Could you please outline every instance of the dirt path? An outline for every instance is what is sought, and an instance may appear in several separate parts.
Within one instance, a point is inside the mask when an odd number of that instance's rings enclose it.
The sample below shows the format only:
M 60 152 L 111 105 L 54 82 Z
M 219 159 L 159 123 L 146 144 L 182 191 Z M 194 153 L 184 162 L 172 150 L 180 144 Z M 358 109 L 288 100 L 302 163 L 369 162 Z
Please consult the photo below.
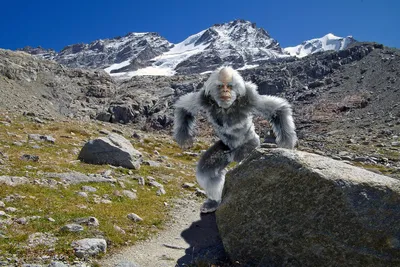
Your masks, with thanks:
M 131 267 L 135 266 L 146 267 L 186 266 L 193 263 L 208 262 L 225 262 L 226 258 L 218 232 L 215 220 L 215 214 L 200 215 L 199 210 L 201 204 L 198 200 L 190 199 L 178 200 L 171 214 L 173 218 L 163 231 L 148 241 L 141 242 L 131 247 L 126 248 L 116 254 L 110 255 L 102 259 L 99 266 L 112 267 L 116 266 L 125 267 Z

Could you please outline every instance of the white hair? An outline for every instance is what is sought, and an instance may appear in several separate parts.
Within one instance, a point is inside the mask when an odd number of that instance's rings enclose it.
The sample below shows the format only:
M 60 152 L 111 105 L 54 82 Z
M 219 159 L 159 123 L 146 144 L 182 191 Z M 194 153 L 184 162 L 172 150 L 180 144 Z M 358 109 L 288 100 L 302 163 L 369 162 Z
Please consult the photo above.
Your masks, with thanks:
M 232 74 L 232 83 L 233 89 L 239 97 L 245 95 L 246 91 L 244 84 L 244 81 L 240 74 L 235 70 L 231 67 L 227 66 L 224 66 L 219 68 L 212 72 L 210 76 L 204 85 L 204 89 L 205 95 L 210 95 L 210 92 L 216 88 L 218 84 L 219 80 L 219 75 L 221 71 L 222 70 L 223 70 L 231 74 Z

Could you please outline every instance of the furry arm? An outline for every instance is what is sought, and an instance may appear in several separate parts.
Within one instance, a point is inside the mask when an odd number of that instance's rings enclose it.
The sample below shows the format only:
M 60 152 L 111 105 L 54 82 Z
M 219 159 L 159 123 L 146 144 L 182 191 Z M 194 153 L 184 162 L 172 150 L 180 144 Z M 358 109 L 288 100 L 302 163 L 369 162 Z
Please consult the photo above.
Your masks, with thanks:
M 253 103 L 257 112 L 261 113 L 261 115 L 268 119 L 272 125 L 272 128 L 276 136 L 276 141 L 278 146 L 280 147 L 293 149 L 297 141 L 297 136 L 295 130 L 295 125 L 293 121 L 292 113 L 292 109 L 288 101 L 282 98 L 273 96 L 265 95 L 259 95 L 257 91 L 257 86 L 252 83 L 246 83 L 246 90 L 249 97 Z
M 174 138 L 180 146 L 184 148 L 189 147 L 193 144 L 193 140 L 195 124 L 195 116 L 200 108 L 200 92 L 186 94 L 179 98 L 175 104 L 174 119 Z

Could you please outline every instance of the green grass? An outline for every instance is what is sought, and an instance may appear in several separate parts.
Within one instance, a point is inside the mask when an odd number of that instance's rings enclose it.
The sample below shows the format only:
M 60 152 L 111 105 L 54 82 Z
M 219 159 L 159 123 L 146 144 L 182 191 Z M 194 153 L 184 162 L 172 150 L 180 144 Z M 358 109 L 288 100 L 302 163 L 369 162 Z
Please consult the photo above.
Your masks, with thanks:
M 11 224 L 0 223 L 0 233 L 8 238 L 0 238 L 0 255 L 7 257 L 16 254 L 19 259 L 32 260 L 41 255 L 64 255 L 69 262 L 75 259 L 71 245 L 74 240 L 89 237 L 104 237 L 109 245 L 108 251 L 145 239 L 163 227 L 168 218 L 167 213 L 171 206 L 165 206 L 165 202 L 170 203 L 172 199 L 179 197 L 183 191 L 188 193 L 191 191 L 182 189 L 182 182 L 195 182 L 194 171 L 197 158 L 183 154 L 181 149 L 167 135 L 141 133 L 146 136 L 143 142 L 129 138 L 129 134 L 125 135 L 132 143 L 134 147 L 143 153 L 145 159 L 155 160 L 154 150 L 157 150 L 174 168 L 168 168 L 164 164 L 160 167 L 141 166 L 140 170 L 129 170 L 119 167 L 115 168 L 105 165 L 94 165 L 83 163 L 77 160 L 77 153 L 86 141 L 101 136 L 99 129 L 112 130 L 115 125 L 93 122 L 89 123 L 70 120 L 40 124 L 31 121 L 29 117 L 15 116 L 9 126 L 0 123 L 0 151 L 7 156 L 3 158 L 4 164 L 0 166 L 0 175 L 25 176 L 32 180 L 43 179 L 43 172 L 65 172 L 76 171 L 86 174 L 99 173 L 112 168 L 114 178 L 123 177 L 123 186 L 119 183 L 89 183 L 73 185 L 65 185 L 61 184 L 51 187 L 28 184 L 11 187 L 1 184 L 0 197 L 8 207 L 15 207 L 18 211 L 6 213 L 12 216 Z M 74 219 L 89 216 L 96 217 L 99 221 L 99 227 L 84 226 L 85 231 L 78 233 L 61 232 L 60 228 Z M 45 246 L 26 247 L 29 235 L 37 232 L 50 233 L 59 239 L 53 249 Z M 157 189 L 149 186 L 140 186 L 135 178 L 139 176 L 151 176 L 162 182 L 167 193 L 161 196 L 156 195 Z M 56 140 L 55 144 L 38 141 L 27 141 L 30 133 L 53 136 Z M 90 185 L 98 189 L 93 193 L 88 193 L 89 197 L 85 198 L 77 195 L 83 185 Z M 132 200 L 124 196 L 119 196 L 116 191 L 129 190 L 137 190 L 137 199 Z M 39 219 L 31 220 L 25 225 L 16 223 L 13 219 L 40 215 Z M 26 161 L 19 159 L 24 154 L 39 155 L 39 162 Z M 102 197 L 106 194 L 112 202 L 111 204 L 95 203 L 95 195 Z M 126 217 L 128 213 L 135 213 L 144 219 L 137 224 Z M 207 146 L 202 142 L 196 143 L 191 152 L 199 152 Z M 11 203 L 3 200 L 10 195 L 21 196 Z M 116 231 L 115 224 L 126 232 Z M 122 130 L 129 133 L 131 129 L 125 126 Z M 20 147 L 12 143 L 24 141 Z M 54 218 L 54 222 L 49 221 L 48 217 Z M 32 148 L 36 144 L 40 148 Z

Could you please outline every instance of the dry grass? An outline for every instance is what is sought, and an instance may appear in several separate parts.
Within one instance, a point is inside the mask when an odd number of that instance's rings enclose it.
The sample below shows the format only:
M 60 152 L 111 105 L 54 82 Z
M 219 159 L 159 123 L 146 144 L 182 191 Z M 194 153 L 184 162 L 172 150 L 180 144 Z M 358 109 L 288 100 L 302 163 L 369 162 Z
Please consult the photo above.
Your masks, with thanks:
M 61 122 L 49 122 L 45 124 L 39 124 L 26 117 L 11 117 L 11 124 L 0 124 L 0 157 L 4 164 L 0 165 L 0 175 L 25 176 L 32 180 L 43 179 L 43 172 L 65 172 L 76 171 L 87 174 L 104 172 L 105 170 L 112 169 L 114 178 L 122 177 L 124 183 L 91 183 L 66 186 L 60 183 L 53 187 L 30 184 L 12 187 L 1 184 L 0 199 L 4 201 L 7 207 L 14 207 L 18 209 L 15 213 L 6 212 L 12 216 L 12 220 L 0 220 L 0 256 L 9 257 L 16 254 L 19 259 L 33 260 L 39 255 L 64 255 L 68 261 L 74 260 L 73 251 L 70 245 L 72 241 L 87 237 L 105 237 L 111 250 L 143 239 L 162 228 L 167 219 L 170 206 L 164 205 L 185 192 L 180 185 L 185 182 L 194 182 L 194 166 L 197 158 L 182 154 L 180 150 L 169 136 L 141 133 L 146 136 L 143 142 L 129 138 L 130 128 L 120 128 L 135 147 L 141 151 L 146 159 L 156 160 L 156 157 L 165 157 L 164 164 L 160 167 L 141 166 L 140 170 L 129 171 L 123 168 L 115 168 L 105 165 L 93 165 L 82 163 L 77 160 L 77 154 L 85 142 L 101 135 L 98 130 L 105 129 L 111 131 L 116 125 L 105 124 L 93 122 L 91 123 L 68 120 Z M 101 224 L 98 228 L 84 226 L 85 230 L 79 233 L 60 232 L 60 228 L 75 218 L 95 216 Z M 38 232 L 50 233 L 59 239 L 55 247 L 38 246 L 34 247 L 27 247 L 28 235 Z M 167 194 L 160 196 L 155 195 L 158 189 L 139 185 L 135 178 L 139 176 L 151 176 L 163 183 Z M 50 135 L 56 139 L 55 144 L 45 142 L 28 140 L 28 134 Z M 95 193 L 89 193 L 89 197 L 85 198 L 77 195 L 83 185 L 90 185 L 98 189 Z M 138 198 L 134 201 L 117 193 L 123 190 L 136 190 Z M 134 212 L 144 219 L 141 223 L 134 223 L 127 218 L 127 214 Z M 39 162 L 20 160 L 23 154 L 39 155 Z M 40 216 L 24 225 L 17 223 L 15 219 L 30 216 Z M 111 204 L 96 203 L 96 196 L 111 199 Z M 192 151 L 197 153 L 206 146 L 199 142 Z M 17 196 L 13 202 L 6 202 L 5 197 Z M 126 232 L 115 230 L 115 224 Z M 4 121 L 5 113 L 1 114 L 0 121 Z M 165 167 L 167 162 L 174 167 Z M 159 152 L 159 156 L 155 156 L 155 150 Z M 54 222 L 48 221 L 49 217 L 54 219 Z

